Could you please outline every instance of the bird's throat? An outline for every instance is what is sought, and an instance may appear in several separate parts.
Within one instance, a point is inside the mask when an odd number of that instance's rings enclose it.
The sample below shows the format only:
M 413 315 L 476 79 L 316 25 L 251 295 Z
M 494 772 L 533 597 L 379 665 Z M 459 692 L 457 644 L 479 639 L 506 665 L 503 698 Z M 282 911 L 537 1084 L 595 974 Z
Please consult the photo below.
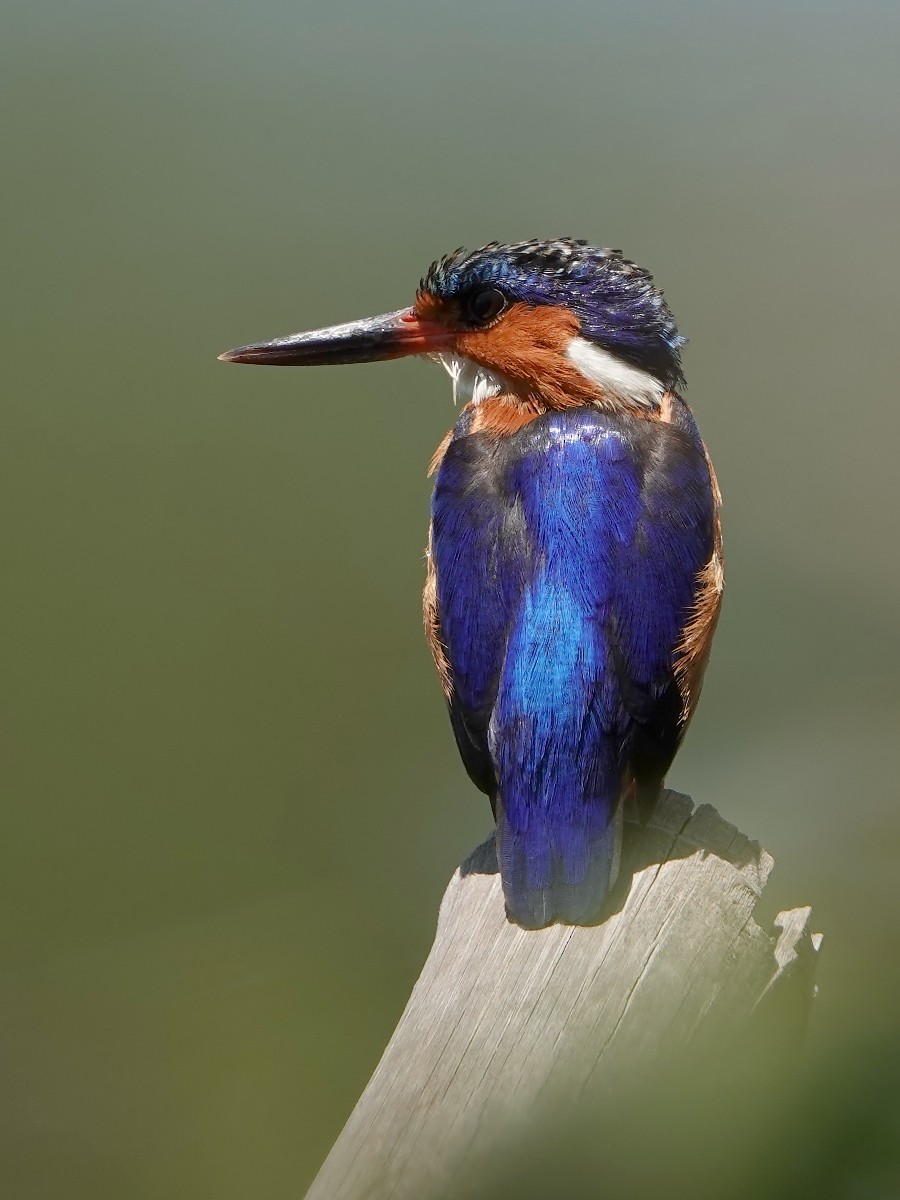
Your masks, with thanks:
M 441 352 L 429 356 L 447 371 L 451 378 L 454 405 L 479 404 L 488 398 L 498 396 L 510 390 L 510 384 L 496 373 L 469 358 L 453 352 Z

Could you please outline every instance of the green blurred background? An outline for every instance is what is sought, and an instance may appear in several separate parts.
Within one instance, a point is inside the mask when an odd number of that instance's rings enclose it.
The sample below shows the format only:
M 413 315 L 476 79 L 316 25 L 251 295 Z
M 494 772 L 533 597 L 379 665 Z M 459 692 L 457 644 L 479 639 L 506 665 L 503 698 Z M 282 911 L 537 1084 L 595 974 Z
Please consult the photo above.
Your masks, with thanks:
M 700 714 L 670 779 L 765 843 L 778 859 L 769 908 L 812 902 L 827 940 L 805 1084 L 756 1098 L 758 1169 L 772 1154 L 765 1123 L 790 1129 L 798 1195 L 900 1195 L 896 1016 L 900 999 L 897 558 L 900 7 L 895 3 L 458 3 L 440 10 L 411 3 L 84 0 L 8 7 L 0 53 L 3 132 L 4 553 L 2 735 L 2 1194 L 11 1198 L 224 1199 L 301 1196 L 377 1060 L 430 944 L 439 897 L 455 864 L 490 828 L 488 807 L 460 768 L 419 624 L 430 453 L 453 419 L 447 379 L 423 362 L 305 372 L 247 370 L 217 363 L 216 353 L 234 344 L 404 305 L 430 259 L 458 245 L 566 233 L 621 247 L 655 272 L 688 336 L 689 393 L 725 490 L 729 592 Z M 850 1110 L 867 1136 L 836 1136 Z

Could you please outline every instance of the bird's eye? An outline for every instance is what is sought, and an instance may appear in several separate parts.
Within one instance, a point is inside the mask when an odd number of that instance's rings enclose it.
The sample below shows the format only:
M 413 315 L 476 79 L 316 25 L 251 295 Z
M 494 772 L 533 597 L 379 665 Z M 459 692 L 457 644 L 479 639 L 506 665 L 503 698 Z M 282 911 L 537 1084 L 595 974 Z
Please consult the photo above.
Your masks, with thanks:
M 472 292 L 466 299 L 464 306 L 464 315 L 467 321 L 475 325 L 486 325 L 500 316 L 507 306 L 506 296 L 498 289 L 494 287 L 485 287 Z

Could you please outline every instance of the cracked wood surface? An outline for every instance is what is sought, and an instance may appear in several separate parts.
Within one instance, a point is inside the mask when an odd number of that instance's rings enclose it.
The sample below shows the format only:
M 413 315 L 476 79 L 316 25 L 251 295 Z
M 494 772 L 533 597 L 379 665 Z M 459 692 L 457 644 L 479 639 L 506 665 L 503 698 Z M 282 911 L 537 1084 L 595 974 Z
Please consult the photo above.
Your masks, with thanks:
M 311 1188 L 306 1200 L 374 1200 L 381 1197 L 421 1200 L 443 1195 L 462 1162 L 526 1125 L 529 1112 L 560 1095 L 570 1099 L 591 1086 L 611 1086 L 620 1072 L 632 1072 L 670 1049 L 686 1046 L 700 1030 L 738 1031 L 763 1011 L 792 1038 L 801 1032 L 814 991 L 813 975 L 820 937 L 810 933 L 810 908 L 795 909 L 776 917 L 777 936 L 758 926 L 752 913 L 774 864 L 771 856 L 704 804 L 695 810 L 689 797 L 665 791 L 646 826 L 628 826 L 620 880 L 600 921 L 592 927 L 557 926 L 527 932 L 506 921 L 492 837 L 473 852 L 455 872 L 442 901 L 434 944 L 398 1025 L 372 1077 Z

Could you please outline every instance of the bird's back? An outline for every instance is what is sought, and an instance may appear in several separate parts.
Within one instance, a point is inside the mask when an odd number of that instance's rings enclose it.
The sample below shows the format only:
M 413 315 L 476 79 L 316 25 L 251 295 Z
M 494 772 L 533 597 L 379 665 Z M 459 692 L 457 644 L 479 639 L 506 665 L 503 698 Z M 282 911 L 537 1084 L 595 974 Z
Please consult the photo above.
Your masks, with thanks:
M 629 784 L 657 788 L 683 733 L 685 709 L 675 670 L 675 654 L 695 607 L 699 578 L 714 550 L 715 503 L 709 465 L 689 412 L 679 401 L 674 423 L 583 407 L 542 414 L 507 436 L 472 430 L 472 411 L 463 414 L 438 470 L 433 504 L 432 537 L 436 638 L 446 659 L 451 717 L 463 761 L 476 784 L 491 796 L 498 822 L 498 855 L 507 905 L 517 923 L 535 928 L 556 920 L 583 922 L 595 915 L 615 877 L 619 858 L 621 796 Z

